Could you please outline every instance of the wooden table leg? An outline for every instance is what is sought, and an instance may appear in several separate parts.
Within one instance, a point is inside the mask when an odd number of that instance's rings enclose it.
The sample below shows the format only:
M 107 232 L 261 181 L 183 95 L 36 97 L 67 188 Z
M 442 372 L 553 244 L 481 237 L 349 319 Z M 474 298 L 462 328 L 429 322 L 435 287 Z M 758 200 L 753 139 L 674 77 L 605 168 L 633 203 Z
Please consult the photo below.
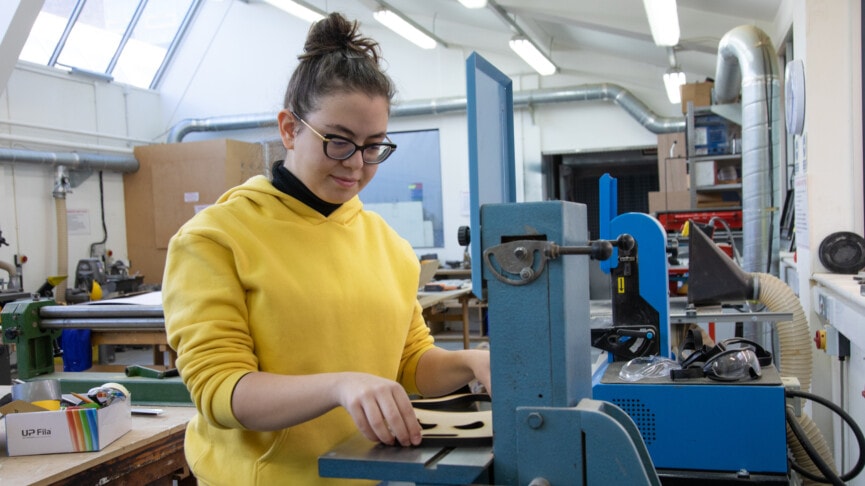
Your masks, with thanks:
M 171 434 L 166 437 L 143 448 L 133 450 L 99 465 L 52 483 L 54 485 L 76 486 L 86 484 L 115 484 L 136 485 L 172 485 L 175 479 L 189 476 L 183 448 L 185 433 L 184 429 Z
M 464 349 L 470 349 L 469 320 L 469 315 L 468 304 L 470 299 L 470 295 L 465 295 L 460 297 L 460 301 L 462 305 L 463 340 L 464 345 Z

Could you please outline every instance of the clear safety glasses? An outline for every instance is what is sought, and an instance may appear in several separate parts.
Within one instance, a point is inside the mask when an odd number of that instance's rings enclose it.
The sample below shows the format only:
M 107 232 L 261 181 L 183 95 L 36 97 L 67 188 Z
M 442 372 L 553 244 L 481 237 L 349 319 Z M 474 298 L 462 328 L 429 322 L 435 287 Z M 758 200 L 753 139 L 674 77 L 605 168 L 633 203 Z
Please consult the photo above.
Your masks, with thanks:
M 711 379 L 719 381 L 737 381 L 747 379 L 755 379 L 761 377 L 762 371 L 760 363 L 754 350 L 746 348 L 740 349 L 728 349 L 716 355 L 706 362 L 702 369 L 705 376 Z
M 762 367 L 772 364 L 772 355 L 757 343 L 743 338 L 733 338 L 721 342 L 712 347 L 703 346 L 687 355 L 681 362 L 682 370 L 671 370 L 670 375 L 673 380 L 680 379 L 705 377 L 719 381 L 735 381 L 758 378 L 762 376 Z

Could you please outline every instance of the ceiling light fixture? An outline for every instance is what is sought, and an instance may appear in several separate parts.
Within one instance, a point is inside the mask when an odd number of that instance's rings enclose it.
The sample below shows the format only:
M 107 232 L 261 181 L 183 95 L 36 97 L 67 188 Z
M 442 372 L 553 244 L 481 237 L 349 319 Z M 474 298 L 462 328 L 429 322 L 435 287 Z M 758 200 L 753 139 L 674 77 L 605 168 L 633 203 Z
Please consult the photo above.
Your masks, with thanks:
M 379 22 L 401 36 L 424 49 L 434 49 L 437 45 L 437 41 L 412 22 L 391 10 L 385 8 L 381 8 L 374 13 L 374 18 Z
M 686 83 L 686 77 L 684 72 L 677 68 L 672 68 L 663 75 L 663 79 L 667 95 L 671 104 L 681 104 L 681 86 Z
M 686 77 L 679 64 L 676 55 L 676 48 L 668 45 L 667 49 L 669 68 L 663 76 L 664 85 L 670 104 L 681 104 L 681 86 L 686 83 Z
M 676 4 L 676 0 L 643 0 L 652 36 L 655 44 L 659 46 L 674 46 L 678 44 L 680 35 L 680 31 Z
M 487 0 L 488 5 L 490 10 L 512 29 L 516 35 L 510 40 L 509 44 L 512 50 L 516 53 L 527 63 L 540 74 L 545 76 L 553 74 L 557 72 L 558 68 L 551 60 L 538 46 L 540 45 L 537 41 L 538 37 L 534 37 L 520 26 L 515 17 L 502 7 L 494 0 Z
M 324 18 L 327 14 L 310 5 L 300 1 L 292 0 L 263 0 L 263 1 L 292 15 L 311 23 L 315 22 Z
M 509 43 L 511 49 L 515 52 L 527 63 L 541 75 L 545 76 L 554 74 L 557 70 L 555 64 L 544 54 L 527 38 L 518 36 L 512 39 Z
M 487 4 L 487 0 L 458 0 L 464 7 L 471 9 L 476 9 L 485 8 Z

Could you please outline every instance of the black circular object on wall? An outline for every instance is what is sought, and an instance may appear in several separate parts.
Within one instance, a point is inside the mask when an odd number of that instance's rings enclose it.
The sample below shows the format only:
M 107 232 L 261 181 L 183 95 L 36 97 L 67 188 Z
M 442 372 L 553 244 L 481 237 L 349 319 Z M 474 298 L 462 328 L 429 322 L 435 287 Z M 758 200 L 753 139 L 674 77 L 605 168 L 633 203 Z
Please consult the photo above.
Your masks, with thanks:
M 820 245 L 819 250 L 819 258 L 821 263 L 832 272 L 846 274 L 855 274 L 865 266 L 865 239 L 856 233 L 848 232 L 836 232 L 826 237 Z

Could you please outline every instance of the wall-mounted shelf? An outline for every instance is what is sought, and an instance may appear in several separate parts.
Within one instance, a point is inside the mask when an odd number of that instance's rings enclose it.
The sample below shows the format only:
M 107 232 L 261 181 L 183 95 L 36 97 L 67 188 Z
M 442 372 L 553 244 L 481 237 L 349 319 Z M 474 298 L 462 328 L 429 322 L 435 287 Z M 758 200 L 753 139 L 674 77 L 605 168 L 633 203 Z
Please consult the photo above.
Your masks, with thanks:
M 686 153 L 689 176 L 689 185 L 691 208 L 696 210 L 709 209 L 740 209 L 742 192 L 741 176 L 740 127 L 738 123 L 734 122 L 737 105 L 694 108 L 692 103 L 688 102 L 686 117 Z
M 739 183 L 732 183 L 728 184 L 721 184 L 705 185 L 696 187 L 696 192 L 721 192 L 726 191 L 741 190 L 743 184 Z

